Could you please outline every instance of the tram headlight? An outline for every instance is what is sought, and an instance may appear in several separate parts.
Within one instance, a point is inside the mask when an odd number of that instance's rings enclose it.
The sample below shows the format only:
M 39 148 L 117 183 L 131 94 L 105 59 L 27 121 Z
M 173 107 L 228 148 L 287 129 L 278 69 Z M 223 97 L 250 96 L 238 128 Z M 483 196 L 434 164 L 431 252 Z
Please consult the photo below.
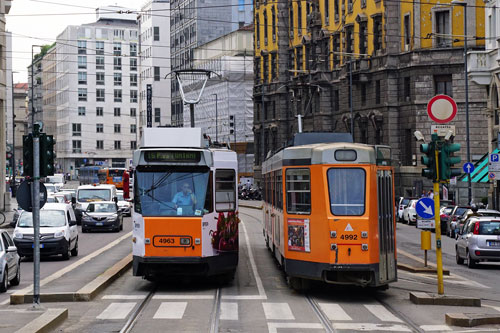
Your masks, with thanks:
M 362 244 L 361 248 L 363 252 L 364 251 L 368 251 L 368 244 Z
M 189 239 L 191 238 L 180 238 L 180 245 L 186 246 L 190 245 L 191 240 Z

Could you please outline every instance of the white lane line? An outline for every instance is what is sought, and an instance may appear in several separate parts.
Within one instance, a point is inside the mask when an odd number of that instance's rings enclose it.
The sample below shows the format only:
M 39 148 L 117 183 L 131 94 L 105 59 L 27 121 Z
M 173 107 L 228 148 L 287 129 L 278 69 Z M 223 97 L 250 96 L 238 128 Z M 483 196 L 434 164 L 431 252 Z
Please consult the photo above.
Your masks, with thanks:
M 253 295 L 225 295 L 227 296 L 222 296 L 222 299 L 227 300 L 267 300 L 267 296 Z
M 161 295 L 154 295 L 151 299 L 158 300 L 210 300 L 214 299 L 214 295 L 163 295 L 159 294 Z
M 183 316 L 187 306 L 187 302 L 162 302 L 160 306 L 154 316 L 153 319 L 182 319 Z
M 85 263 L 98 256 L 104 252 L 118 244 L 125 239 L 130 238 L 133 232 L 130 232 L 88 255 L 68 266 L 56 272 L 40 281 L 40 286 L 43 286 L 59 278 L 65 274 L 75 269 Z M 17 291 L 12 295 L 16 295 L 18 294 L 23 295 L 29 293 L 33 291 L 33 284 L 21 290 Z
M 318 304 L 323 312 L 327 315 L 328 319 L 332 321 L 349 321 L 353 319 L 342 309 L 342 307 L 338 304 L 322 303 L 318 303 Z
M 7 299 L 5 300 L 1 302 L 0 301 L 0 305 L 8 305 L 6 304 L 10 303 L 10 299 Z
M 238 303 L 234 302 L 221 302 L 221 305 L 220 320 L 238 320 Z
M 262 303 L 263 308 L 266 319 L 271 320 L 295 320 L 295 319 L 289 306 L 288 303 Z
M 491 308 L 499 312 L 500 312 L 500 307 L 488 305 L 483 304 L 482 306 L 486 307 Z
M 420 327 L 423 331 L 430 332 L 439 332 L 448 331 L 452 331 L 452 330 L 449 326 L 445 325 L 421 325 Z
M 398 318 L 389 311 L 382 305 L 370 304 L 366 305 L 364 305 L 371 313 L 382 321 L 395 322 L 402 322 L 402 320 Z
M 106 295 L 101 298 L 104 300 L 142 300 L 146 298 L 146 296 L 144 295 Z
M 116 319 L 125 319 L 132 309 L 136 306 L 137 302 L 130 302 L 128 303 L 111 303 L 98 317 L 97 315 L 97 319 L 105 320 Z
M 344 330 L 349 330 L 350 332 L 357 331 L 381 331 L 390 332 L 388 331 L 395 332 L 393 331 L 400 332 L 412 332 L 407 326 L 397 324 L 393 325 L 382 324 L 364 323 L 355 323 L 349 322 L 351 323 L 332 323 L 333 329 Z
M 271 333 L 276 333 L 278 332 L 278 328 L 282 328 L 301 329 L 324 329 L 322 325 L 319 323 L 290 323 L 268 322 L 268 332 Z

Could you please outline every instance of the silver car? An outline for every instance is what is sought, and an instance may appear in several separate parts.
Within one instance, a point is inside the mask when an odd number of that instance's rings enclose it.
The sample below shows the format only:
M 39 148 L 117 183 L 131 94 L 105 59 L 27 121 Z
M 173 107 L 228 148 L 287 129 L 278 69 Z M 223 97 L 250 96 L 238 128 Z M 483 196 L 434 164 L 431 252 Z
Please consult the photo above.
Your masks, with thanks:
M 0 231 L 0 292 L 4 292 L 8 289 L 9 281 L 11 286 L 15 286 L 19 285 L 21 276 L 20 275 L 20 258 L 17 252 L 17 249 L 8 233 L 5 231 Z
M 474 268 L 478 262 L 487 261 L 500 261 L 500 218 L 490 217 L 470 217 L 460 231 L 456 243 L 456 260 L 457 264 L 463 264 L 466 259 L 469 268 Z

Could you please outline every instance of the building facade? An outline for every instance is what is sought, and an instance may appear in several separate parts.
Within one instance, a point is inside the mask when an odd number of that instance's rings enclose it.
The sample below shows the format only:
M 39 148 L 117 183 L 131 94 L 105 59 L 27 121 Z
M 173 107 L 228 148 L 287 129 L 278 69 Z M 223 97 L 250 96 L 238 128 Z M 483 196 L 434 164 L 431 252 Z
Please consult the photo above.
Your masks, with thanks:
M 22 173 L 23 149 L 23 142 L 22 140 L 23 136 L 28 134 L 28 83 L 14 83 L 14 127 L 13 129 L 15 137 L 14 140 L 14 145 L 15 149 L 14 154 L 16 175 L 21 177 Z
M 78 26 L 69 26 L 57 37 L 55 49 L 57 61 L 56 72 L 57 93 L 55 97 L 57 120 L 56 162 L 59 171 L 76 175 L 76 170 L 83 165 L 99 165 L 113 167 L 129 167 L 132 153 L 137 147 L 137 133 L 139 98 L 138 75 L 138 29 L 135 14 L 126 14 L 131 12 L 121 7 L 111 6 L 97 9 L 97 22 Z
M 151 110 L 150 123 L 151 127 L 166 126 L 171 124 L 171 82 L 170 77 L 165 77 L 171 72 L 170 57 L 170 25 L 169 20 L 165 19 L 165 15 L 168 15 L 170 8 L 170 0 L 154 0 L 146 3 L 142 8 L 139 17 L 139 31 L 140 41 L 139 48 L 140 70 L 139 78 L 140 84 L 140 104 L 139 127 L 141 129 L 148 126 L 147 111 L 147 94 L 148 84 L 151 88 Z
M 463 7 L 454 5 L 449 0 L 439 4 L 406 3 L 397 1 L 360 1 L 344 0 L 280 1 L 256 1 L 255 8 L 255 84 L 254 88 L 255 168 L 258 175 L 262 161 L 267 154 L 280 148 L 298 131 L 297 115 L 302 117 L 304 131 L 353 132 L 355 142 L 391 145 L 396 175 L 396 193 L 405 196 L 420 194 L 423 188 L 429 189 L 433 186 L 421 177 L 420 153 L 413 134 L 418 129 L 429 139 L 432 123 L 426 112 L 427 102 L 437 94 L 445 94 L 454 98 L 458 105 L 458 115 L 450 124 L 456 126 L 455 142 L 462 143 L 461 158 L 465 162 L 465 101 L 464 94 Z M 485 89 L 472 82 L 469 85 L 470 141 L 473 148 L 472 160 L 479 160 L 487 150 L 487 141 L 482 134 L 486 128 Z M 479 7 L 472 7 L 467 16 L 468 33 L 478 37 L 468 41 L 470 49 L 484 49 L 484 16 Z M 467 187 L 452 189 L 461 200 L 467 197 Z M 484 195 L 484 189 L 477 189 L 477 196 Z M 477 1 L 468 1 L 472 4 L 481 4 Z
M 170 40 L 172 63 L 172 70 L 191 68 L 196 60 L 204 60 L 194 58 L 194 49 L 197 47 L 249 24 L 252 23 L 252 0 L 171 0 L 170 23 L 170 27 L 171 35 Z M 172 83 L 171 87 L 172 93 L 172 125 L 177 126 L 183 126 L 183 102 L 180 95 L 177 81 L 172 76 Z

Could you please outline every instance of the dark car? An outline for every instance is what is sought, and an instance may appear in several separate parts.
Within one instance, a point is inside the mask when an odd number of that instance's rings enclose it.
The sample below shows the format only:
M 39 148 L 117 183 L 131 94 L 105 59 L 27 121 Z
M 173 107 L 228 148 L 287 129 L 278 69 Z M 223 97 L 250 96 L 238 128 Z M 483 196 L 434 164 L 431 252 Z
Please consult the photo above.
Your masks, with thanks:
M 82 214 L 82 232 L 87 232 L 91 230 L 111 230 L 117 232 L 123 229 L 123 216 L 116 202 L 110 201 L 101 201 L 97 202 L 93 202 L 89 203 L 86 210 Z
M 447 226 L 446 233 L 449 237 L 454 238 L 455 238 L 455 232 L 457 223 L 460 217 L 461 216 L 467 211 L 472 208 L 470 207 L 472 206 L 455 206 L 452 212 L 449 216 L 449 218 L 447 222 Z
M 449 206 L 441 208 L 440 213 L 441 233 L 442 235 L 447 233 L 448 223 L 450 216 L 453 211 L 455 207 L 456 206 Z

